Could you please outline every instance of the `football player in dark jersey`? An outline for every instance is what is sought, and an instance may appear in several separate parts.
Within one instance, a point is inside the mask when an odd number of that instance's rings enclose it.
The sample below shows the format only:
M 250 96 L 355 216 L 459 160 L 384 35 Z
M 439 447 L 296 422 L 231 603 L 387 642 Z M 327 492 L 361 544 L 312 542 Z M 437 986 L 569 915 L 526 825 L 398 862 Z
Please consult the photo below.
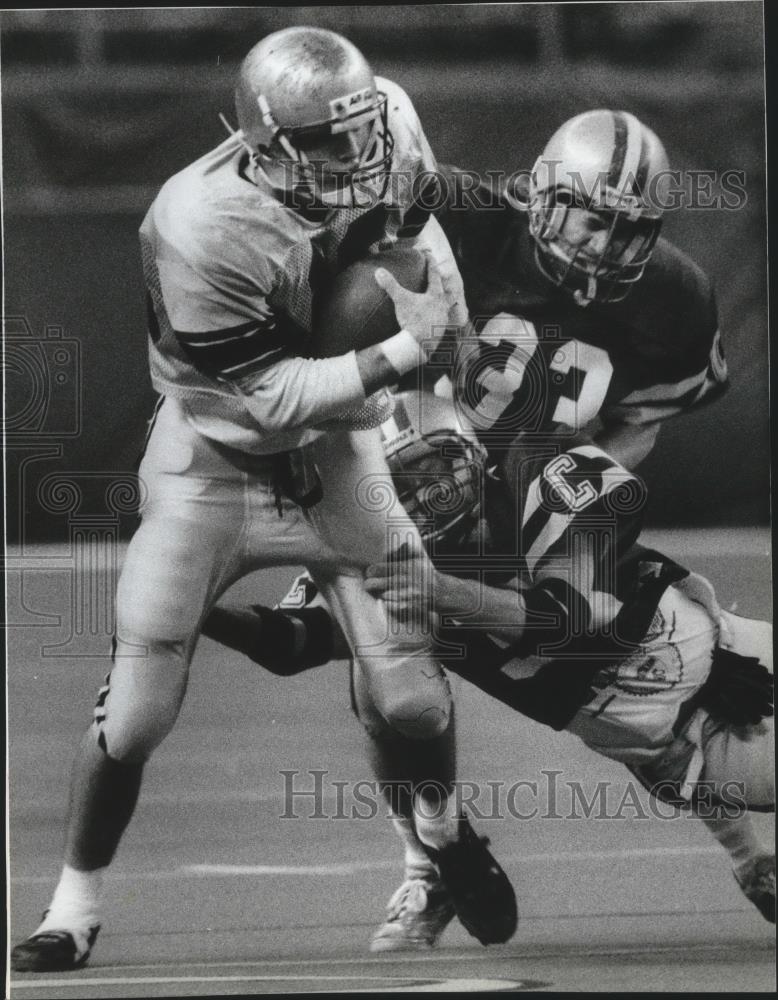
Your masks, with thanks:
M 689 257 L 659 236 L 666 154 L 657 136 L 630 113 L 597 109 L 565 122 L 550 140 L 529 177 L 518 175 L 499 191 L 454 168 L 441 168 L 436 179 L 443 199 L 428 195 L 458 261 L 472 325 L 444 342 L 426 369 L 431 383 L 444 373 L 450 378 L 459 421 L 472 428 L 493 472 L 482 482 L 493 523 L 507 509 L 501 528 L 502 543 L 515 552 L 515 523 L 502 496 L 517 454 L 514 443 L 518 435 L 557 448 L 582 434 L 627 468 L 634 468 L 652 448 L 662 421 L 716 398 L 728 385 L 711 282 Z M 422 899 L 416 925 L 389 920 L 375 935 L 373 948 L 421 947 L 438 936 L 437 913 L 444 925 L 451 916 L 440 893 L 440 882 L 417 838 L 412 813 L 401 804 L 397 822 L 406 844 L 406 881 L 393 912 L 412 899 Z M 220 609 L 204 624 L 204 633 L 249 652 L 262 626 L 253 613 Z M 376 773 L 387 780 L 401 772 L 403 756 L 418 759 L 418 749 L 381 733 L 377 720 L 366 719 L 356 687 L 355 704 L 371 735 Z M 315 634 L 316 608 L 305 608 L 307 584 L 290 596 L 304 614 L 311 612 L 307 654 L 315 658 L 323 636 Z M 451 726 L 450 756 L 440 773 L 453 780 L 454 740 Z
M 645 484 L 586 439 L 553 447 L 529 439 L 513 449 L 510 472 L 504 467 L 501 492 L 483 492 L 482 480 L 490 478 L 482 448 L 464 433 L 451 400 L 408 392 L 398 394 L 393 437 L 386 428 L 385 447 L 400 498 L 422 533 L 433 564 L 400 559 L 368 569 L 367 585 L 400 621 L 426 602 L 439 644 L 437 654 L 447 668 L 537 722 L 576 734 L 592 749 L 627 766 L 650 792 L 668 804 L 696 812 L 729 854 L 739 887 L 769 921 L 775 918 L 775 858 L 759 841 L 747 810 L 773 809 L 772 625 L 722 611 L 708 581 L 638 542 Z M 302 576 L 277 608 L 216 609 L 232 632 L 229 643 L 275 673 L 288 676 L 332 659 L 347 659 L 349 650 L 309 576 Z M 434 945 L 455 913 L 441 881 L 429 872 L 408 823 L 399 815 L 394 821 L 406 845 L 406 880 L 390 901 L 387 919 L 373 937 L 372 950 L 426 949 Z M 382 721 L 362 703 L 359 686 L 354 684 L 355 708 L 380 748 Z
M 459 398 L 479 434 L 510 442 L 517 433 L 541 432 L 552 426 L 592 430 L 600 447 L 632 469 L 652 448 L 661 420 L 718 397 L 728 384 L 710 279 L 685 253 L 659 236 L 668 160 L 658 137 L 629 113 L 602 110 L 582 114 L 561 125 L 528 175 L 516 174 L 500 191 L 455 168 L 442 167 L 439 175 L 446 199 L 437 215 L 457 257 L 475 335 L 469 349 L 458 350 Z
M 502 538 L 503 515 L 494 523 L 485 507 L 497 563 L 471 557 L 464 573 L 432 568 L 427 561 L 393 557 L 389 564 L 368 568 L 367 586 L 401 622 L 425 599 L 436 622 L 439 656 L 448 668 L 517 711 L 555 729 L 570 731 L 598 753 L 625 764 L 647 789 L 661 801 L 694 811 L 729 853 L 737 883 L 766 919 L 775 922 L 775 857 L 757 838 L 748 811 L 774 811 L 774 757 L 772 625 L 721 610 L 710 582 L 638 542 L 644 485 L 593 444 L 583 441 L 550 458 L 532 445 L 514 457 L 513 474 L 506 484 L 520 549 L 508 569 L 511 539 Z M 420 926 L 411 899 L 390 916 L 379 941 L 398 941 Z M 426 920 L 427 940 L 432 943 L 440 923 Z

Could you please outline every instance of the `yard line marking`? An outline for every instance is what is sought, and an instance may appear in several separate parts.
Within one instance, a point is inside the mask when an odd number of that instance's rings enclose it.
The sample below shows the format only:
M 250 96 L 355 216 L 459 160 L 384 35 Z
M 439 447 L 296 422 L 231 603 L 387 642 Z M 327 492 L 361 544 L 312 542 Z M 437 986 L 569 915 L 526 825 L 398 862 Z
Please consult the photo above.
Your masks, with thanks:
M 370 861 L 315 865 L 261 865 L 199 864 L 182 866 L 180 873 L 186 876 L 219 876 L 223 877 L 240 876 L 285 875 L 305 876 L 314 875 L 339 875 L 380 869 L 397 868 L 396 861 Z
M 393 860 L 377 860 L 372 861 L 311 865 L 271 865 L 267 864 L 245 865 L 201 863 L 181 866 L 171 870 L 128 872 L 108 872 L 105 880 L 149 880 L 197 877 L 250 877 L 288 875 L 297 876 L 354 874 L 361 872 L 396 869 L 398 863 Z M 715 845 L 703 847 L 674 847 L 642 848 L 622 850 L 578 852 L 551 852 L 501 857 L 502 863 L 528 864 L 611 860 L 659 857 L 693 857 L 720 854 L 720 849 Z M 12 884 L 47 884 L 57 877 L 53 875 L 17 876 L 11 879 Z
M 190 875 L 217 876 L 250 875 L 336 875 L 392 868 L 396 867 L 396 862 L 379 861 L 375 862 L 353 862 L 338 864 L 301 866 L 285 865 L 240 865 L 204 864 L 184 866 L 181 872 Z
M 11 985 L 17 988 L 25 988 L 65 986 L 104 985 L 150 984 L 216 982 L 271 981 L 297 980 L 304 981 L 338 981 L 347 980 L 360 981 L 369 980 L 374 981 L 387 979 L 384 975 L 367 976 L 361 975 L 269 975 L 248 974 L 244 975 L 194 976 L 90 977 L 77 978 L 47 979 L 34 978 L 34 980 L 12 981 Z M 408 976 L 391 978 L 401 982 L 418 982 L 418 977 Z
M 372 988 L 371 993 L 389 992 L 393 993 L 406 992 L 445 992 L 449 993 L 468 992 L 503 992 L 520 990 L 526 987 L 522 981 L 500 980 L 456 979 L 449 979 L 430 983 L 419 983 L 407 986 L 391 986 Z M 359 990 L 346 989 L 338 992 L 346 993 L 362 992 Z
M 221 793 L 201 792 L 184 793 L 164 792 L 144 796 L 143 802 L 144 806 L 161 806 L 172 807 L 198 805 L 231 805 L 237 803 L 251 805 L 283 800 L 284 794 L 282 790 L 255 791 L 236 790 Z M 50 797 L 29 800 L 13 809 L 11 815 L 12 822 L 22 822 L 39 811 L 60 812 L 59 804 Z M 325 796 L 325 801 L 329 803 L 329 799 L 336 801 L 335 792 L 330 796 Z
M 376 975 L 288 975 L 173 976 L 127 977 L 94 977 L 16 981 L 12 979 L 10 985 L 14 990 L 65 987 L 146 985 L 246 982 L 360 982 L 382 982 L 409 984 L 400 986 L 392 985 L 372 988 L 370 992 L 472 992 L 514 989 L 522 987 L 522 981 L 486 979 L 437 979 L 431 982 L 419 981 L 419 977 Z M 351 989 L 342 992 L 363 992 L 363 989 Z
M 297 875 L 320 874 L 344 874 L 397 867 L 396 861 L 374 861 L 342 864 L 307 866 L 200 864 L 183 866 L 180 870 L 182 874 L 210 876 L 241 876 L 287 874 Z M 720 849 L 714 845 L 705 847 L 655 848 L 641 848 L 629 850 L 578 852 L 550 852 L 527 855 L 502 857 L 503 863 L 515 863 L 534 864 L 547 862 L 554 863 L 565 861 L 630 859 L 644 857 L 667 857 L 713 855 L 720 855 Z

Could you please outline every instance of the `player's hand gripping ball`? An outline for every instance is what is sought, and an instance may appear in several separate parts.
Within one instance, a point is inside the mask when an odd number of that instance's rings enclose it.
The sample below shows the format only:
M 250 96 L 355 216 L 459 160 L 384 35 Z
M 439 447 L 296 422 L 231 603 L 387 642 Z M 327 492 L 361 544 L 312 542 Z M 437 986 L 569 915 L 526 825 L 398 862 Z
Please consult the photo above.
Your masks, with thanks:
M 382 268 L 389 272 L 404 289 L 417 293 L 425 291 L 427 284 L 427 261 L 425 256 L 416 249 L 395 247 L 381 253 L 356 261 L 336 276 L 324 301 L 319 303 L 314 325 L 314 354 L 319 357 L 332 357 L 342 355 L 352 350 L 360 350 L 385 340 L 398 332 L 400 328 L 393 300 L 375 279 L 375 271 Z

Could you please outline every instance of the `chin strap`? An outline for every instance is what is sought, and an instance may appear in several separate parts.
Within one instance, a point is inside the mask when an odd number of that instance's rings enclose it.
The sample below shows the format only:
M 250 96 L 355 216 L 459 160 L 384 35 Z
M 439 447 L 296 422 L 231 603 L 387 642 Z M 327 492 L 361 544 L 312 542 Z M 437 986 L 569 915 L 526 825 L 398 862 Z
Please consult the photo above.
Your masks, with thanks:
M 585 294 L 579 289 L 575 289 L 573 296 L 577 305 L 581 307 L 586 307 L 595 299 L 597 288 L 597 281 L 595 277 L 590 275 L 587 279 L 587 289 Z

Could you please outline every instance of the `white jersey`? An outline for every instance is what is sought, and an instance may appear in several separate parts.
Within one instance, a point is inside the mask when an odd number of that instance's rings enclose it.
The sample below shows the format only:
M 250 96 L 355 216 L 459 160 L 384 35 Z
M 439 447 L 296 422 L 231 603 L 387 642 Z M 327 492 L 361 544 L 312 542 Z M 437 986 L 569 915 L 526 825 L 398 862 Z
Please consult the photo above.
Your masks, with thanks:
M 160 394 L 181 398 L 192 423 L 205 435 L 251 452 L 270 453 L 298 446 L 315 435 L 309 429 L 333 414 L 320 412 L 317 405 L 331 405 L 335 385 L 348 406 L 365 400 L 354 356 L 314 361 L 303 357 L 312 327 L 314 295 L 344 266 L 401 238 L 415 238 L 428 216 L 418 203 L 424 173 L 437 167 L 411 101 L 398 85 L 377 77 L 377 88 L 388 95 L 388 122 L 394 141 L 390 180 L 382 199 L 372 206 L 335 209 L 317 217 L 283 205 L 260 170 L 253 171 L 239 137 L 231 137 L 169 180 L 152 205 L 140 229 L 144 274 L 149 296 L 149 349 L 152 384 Z M 265 398 L 269 426 L 262 427 Z

